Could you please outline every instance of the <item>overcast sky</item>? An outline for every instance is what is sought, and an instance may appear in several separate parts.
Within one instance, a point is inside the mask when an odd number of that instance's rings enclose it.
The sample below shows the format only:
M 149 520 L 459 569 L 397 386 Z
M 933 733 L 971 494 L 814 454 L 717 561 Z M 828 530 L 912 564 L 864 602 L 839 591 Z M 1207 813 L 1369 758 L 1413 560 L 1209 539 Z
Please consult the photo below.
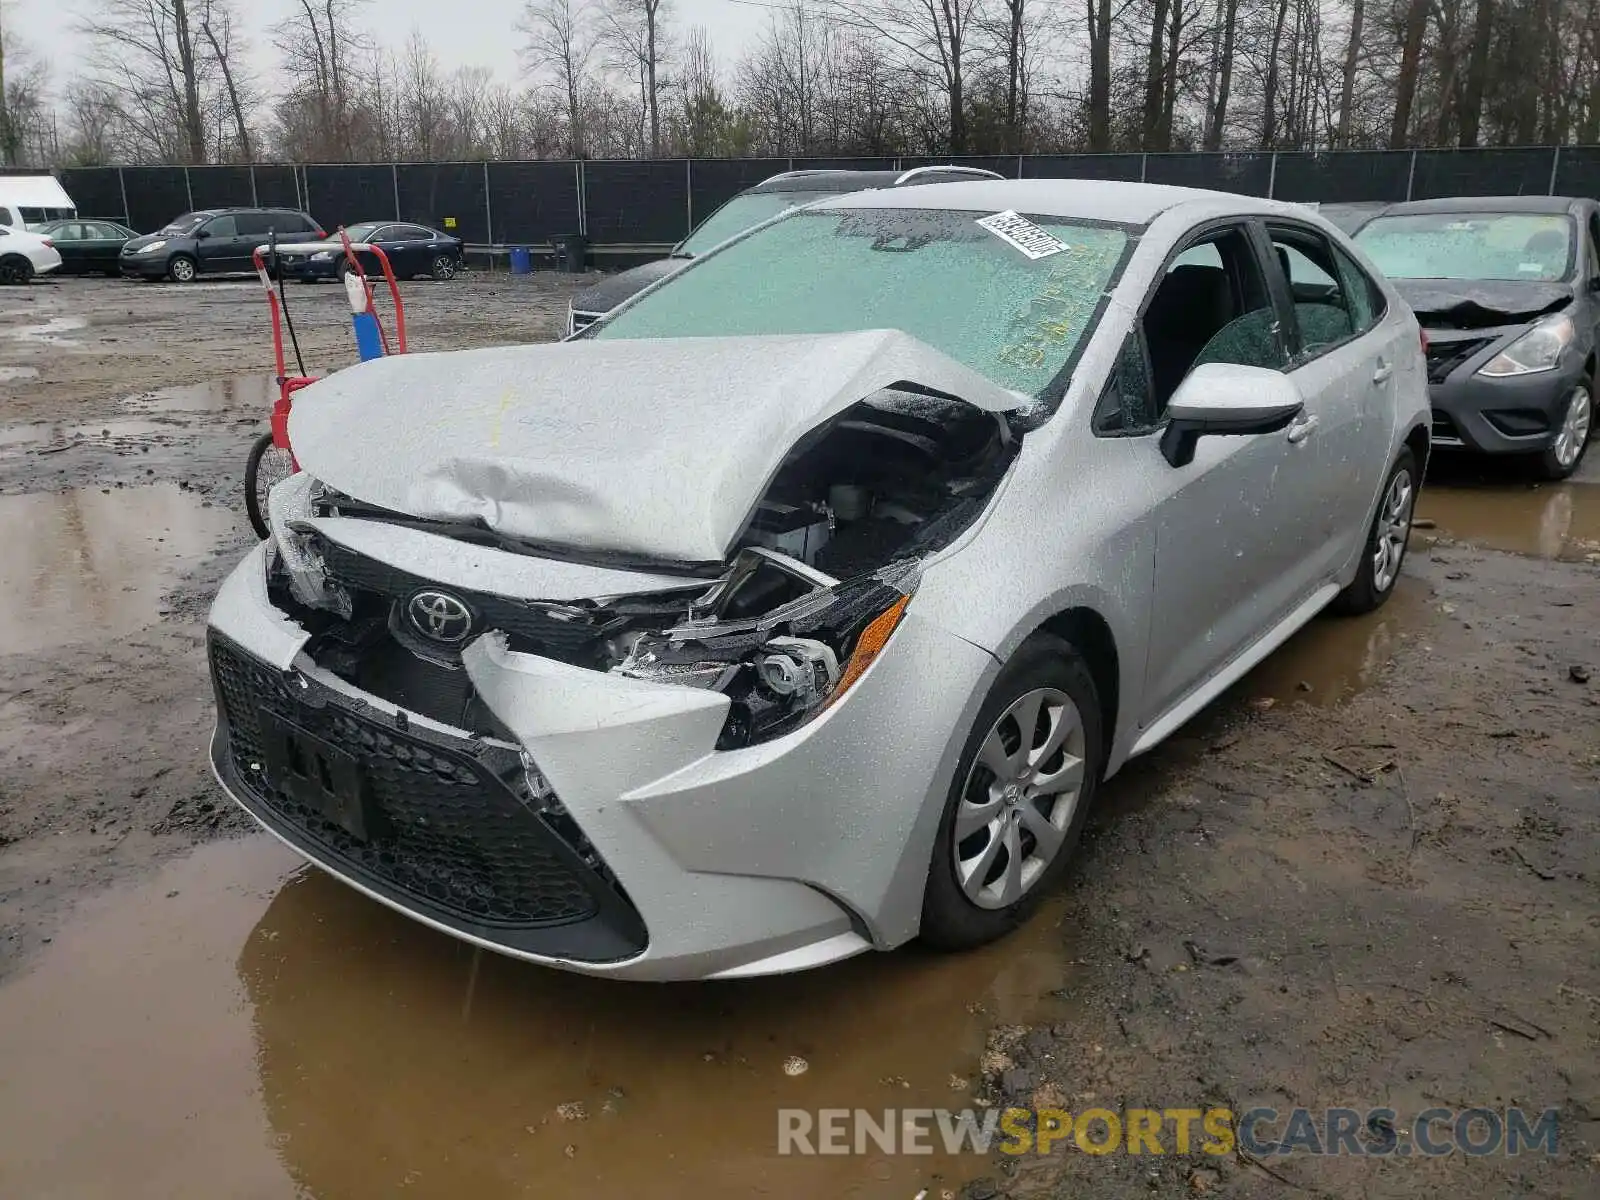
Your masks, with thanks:
M 372 0 L 363 15 L 368 31 L 385 44 L 399 48 L 414 28 L 422 30 L 446 71 L 460 65 L 485 65 L 504 81 L 517 79 L 519 38 L 513 29 L 524 0 Z M 8 13 L 7 27 L 52 68 L 52 83 L 58 87 L 76 72 L 84 50 L 73 29 L 76 14 L 92 10 L 95 0 L 0 0 Z M 723 63 L 727 66 L 766 24 L 771 10 L 735 0 L 665 0 L 670 25 L 679 28 L 705 24 Z M 236 7 L 249 30 L 254 49 L 253 60 L 265 83 L 272 86 L 273 52 L 266 29 L 290 11 L 288 0 L 240 0 Z

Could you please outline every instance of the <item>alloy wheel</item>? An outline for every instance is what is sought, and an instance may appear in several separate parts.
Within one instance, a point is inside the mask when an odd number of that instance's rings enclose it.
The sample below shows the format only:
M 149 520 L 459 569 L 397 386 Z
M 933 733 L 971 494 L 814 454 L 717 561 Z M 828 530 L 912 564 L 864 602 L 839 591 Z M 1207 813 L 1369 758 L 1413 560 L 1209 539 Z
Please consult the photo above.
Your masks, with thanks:
M 1554 444 L 1554 455 L 1561 468 L 1569 468 L 1577 461 L 1588 441 L 1592 416 L 1592 401 L 1588 389 L 1580 384 L 1573 392 L 1569 400 L 1564 421 Z
M 1379 593 L 1388 591 L 1398 578 L 1410 534 L 1415 498 L 1415 488 L 1409 470 L 1397 471 L 1391 482 L 1379 514 L 1373 557 L 1373 587 Z
M 456 273 L 456 265 L 454 259 L 447 256 L 439 256 L 434 261 L 432 273 L 435 280 L 446 281 L 453 279 Z
M 1037 882 L 1061 850 L 1084 786 L 1086 740 L 1081 714 L 1070 697 L 1056 688 L 1036 688 L 1022 695 L 1003 711 L 983 740 L 967 778 L 955 816 L 952 841 L 956 879 L 968 900 L 982 909 L 1004 909 L 1018 902 Z
M 169 267 L 173 279 L 178 282 L 183 283 L 191 282 L 194 278 L 196 273 L 195 265 L 186 258 L 176 258 Z

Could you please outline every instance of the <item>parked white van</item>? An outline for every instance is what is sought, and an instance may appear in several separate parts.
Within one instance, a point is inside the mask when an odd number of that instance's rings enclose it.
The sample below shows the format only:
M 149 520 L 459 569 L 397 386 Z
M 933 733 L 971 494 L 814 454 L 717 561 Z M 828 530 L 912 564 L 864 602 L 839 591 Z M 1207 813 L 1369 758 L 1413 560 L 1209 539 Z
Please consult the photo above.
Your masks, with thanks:
M 78 215 L 75 203 L 54 177 L 47 175 L 0 175 L 0 224 L 14 229 L 25 229 L 51 221 L 74 218 Z

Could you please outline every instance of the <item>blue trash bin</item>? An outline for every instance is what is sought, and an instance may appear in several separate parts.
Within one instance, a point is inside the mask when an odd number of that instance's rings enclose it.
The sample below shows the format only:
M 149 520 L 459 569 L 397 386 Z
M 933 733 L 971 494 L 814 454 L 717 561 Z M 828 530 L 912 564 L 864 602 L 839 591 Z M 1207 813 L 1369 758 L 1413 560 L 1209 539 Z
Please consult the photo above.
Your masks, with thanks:
M 526 247 L 513 247 L 510 251 L 510 269 L 512 274 L 523 275 L 531 273 L 532 269 L 532 254 L 530 249 Z

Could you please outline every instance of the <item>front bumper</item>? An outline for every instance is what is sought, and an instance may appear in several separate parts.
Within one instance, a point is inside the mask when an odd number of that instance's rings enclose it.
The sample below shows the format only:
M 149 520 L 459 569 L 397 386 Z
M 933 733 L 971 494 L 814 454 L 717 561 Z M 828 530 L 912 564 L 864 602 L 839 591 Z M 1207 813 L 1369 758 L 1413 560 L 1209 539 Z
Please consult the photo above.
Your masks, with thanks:
M 257 821 L 322 868 L 395 909 L 455 936 L 523 959 L 590 974 L 658 980 L 733 977 L 806 969 L 877 947 L 886 949 L 915 936 L 933 837 L 964 730 L 996 664 L 987 653 L 908 613 L 888 649 L 839 703 L 794 734 L 739 751 L 714 750 L 727 702 L 715 693 L 627 679 L 508 649 L 488 634 L 462 656 L 479 694 L 516 740 L 495 742 L 406 712 L 323 671 L 303 651 L 308 635 L 266 596 L 264 543 L 226 581 L 212 610 L 213 666 L 220 708 L 212 759 L 221 784 Z M 249 764 L 263 762 L 260 712 L 330 745 L 366 777 L 365 843 L 312 805 L 273 793 Z M 556 798 L 559 815 L 534 811 L 521 765 L 531 763 Z
M 1443 448 L 1463 448 L 1488 454 L 1518 454 L 1544 451 L 1559 431 L 1568 398 L 1584 375 L 1583 354 L 1571 349 L 1557 369 L 1520 376 L 1493 378 L 1477 374 L 1478 370 L 1508 344 L 1510 339 L 1494 339 L 1457 364 L 1442 381 L 1436 377 L 1430 381 L 1430 399 L 1433 411 L 1433 446 Z

